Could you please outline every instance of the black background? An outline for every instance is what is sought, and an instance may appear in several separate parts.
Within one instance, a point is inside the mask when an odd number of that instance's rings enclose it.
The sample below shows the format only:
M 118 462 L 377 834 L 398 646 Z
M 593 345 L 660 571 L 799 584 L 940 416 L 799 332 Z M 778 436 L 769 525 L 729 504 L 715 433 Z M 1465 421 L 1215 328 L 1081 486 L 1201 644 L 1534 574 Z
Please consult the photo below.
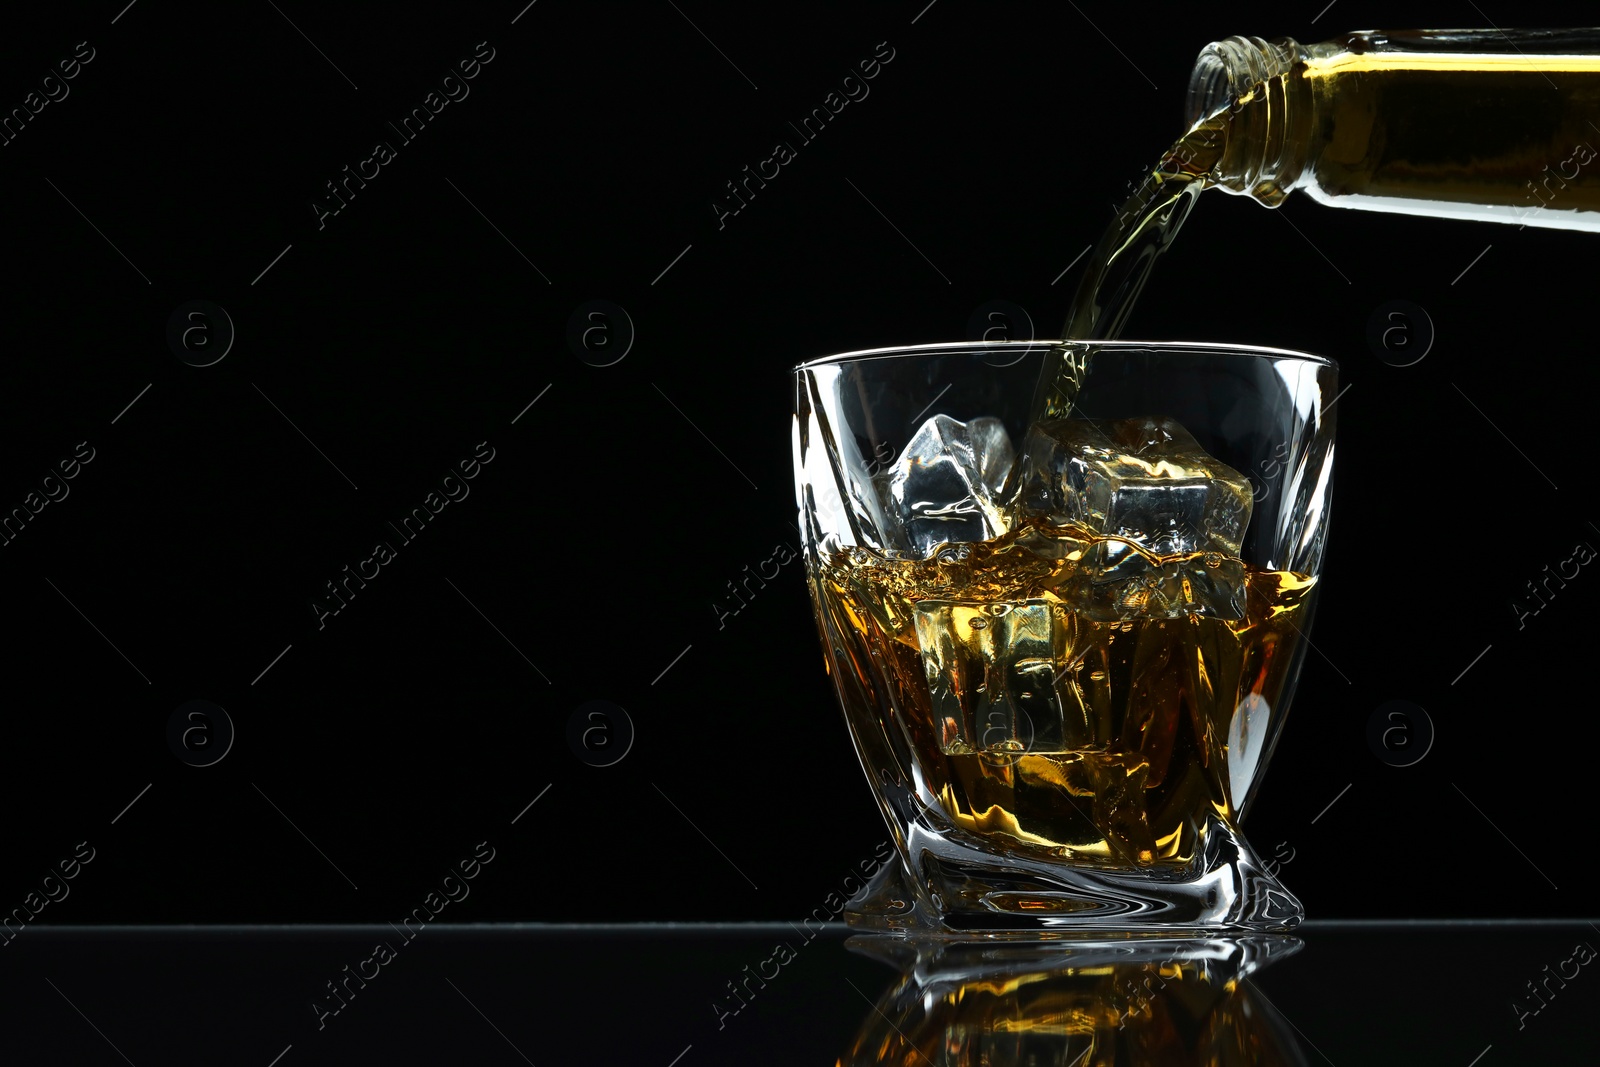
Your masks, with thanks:
M 498 854 L 449 920 L 772 920 L 811 912 L 886 838 L 830 691 L 798 561 L 718 625 L 727 585 L 796 540 L 789 443 L 793 364 L 838 350 L 964 338 L 970 312 L 992 298 L 1015 302 L 1051 333 L 1116 199 L 1179 131 L 1186 75 L 1201 46 L 1235 32 L 1318 40 L 1367 26 L 1561 25 L 1586 16 L 1577 5 L 1359 4 L 980 5 L 954 0 L 847 7 L 678 4 L 240 5 L 199 9 L 118 1 L 53 7 L 0 44 L 0 107 L 13 108 L 86 39 L 95 59 L 0 152 L 8 348 L 0 391 L 0 509 L 16 508 L 81 440 L 95 457 L 0 553 L 6 619 L 3 910 L 10 911 L 82 840 L 96 856 L 40 923 L 399 920 L 483 840 Z M 1337 211 L 1295 196 L 1279 213 L 1221 194 L 1206 196 L 1131 320 L 1125 336 L 1269 344 L 1336 358 L 1344 381 L 1333 525 L 1313 654 L 1247 833 L 1315 916 L 1583 916 L 1595 727 L 1587 680 L 1594 577 L 1583 572 L 1519 631 L 1512 599 L 1582 540 L 1593 544 L 1593 235 Z M 882 43 L 894 50 L 869 89 L 721 228 L 711 204 Z M 496 458 L 320 630 L 313 601 L 484 440 Z M 199 298 L 226 307 L 238 335 L 225 359 L 202 369 L 182 363 L 165 341 L 173 309 Z M 222 705 L 238 734 L 220 763 L 188 767 L 167 746 L 168 716 L 191 698 Z M 1395 298 L 1426 308 L 1438 338 L 1418 365 L 1389 367 L 1366 344 L 1369 317 Z M 1367 743 L 1368 719 L 1390 699 L 1425 707 L 1438 735 L 1420 764 L 1388 767 Z M 638 334 L 621 362 L 593 367 L 567 344 L 568 316 L 592 298 L 625 307 Z M 592 699 L 626 708 L 637 737 L 615 766 L 590 767 L 567 742 L 569 717 Z M 388 130 L 483 40 L 495 56 L 412 144 Z M 397 157 L 319 228 L 311 203 L 384 139 Z

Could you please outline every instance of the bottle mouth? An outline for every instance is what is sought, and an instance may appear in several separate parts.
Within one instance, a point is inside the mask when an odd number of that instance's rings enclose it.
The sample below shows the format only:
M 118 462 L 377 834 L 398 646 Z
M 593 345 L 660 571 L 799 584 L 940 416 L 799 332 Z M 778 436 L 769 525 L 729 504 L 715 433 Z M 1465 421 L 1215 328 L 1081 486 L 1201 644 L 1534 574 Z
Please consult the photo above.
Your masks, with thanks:
M 1296 41 L 1283 37 L 1270 41 L 1256 37 L 1233 36 L 1207 45 L 1198 56 L 1190 78 L 1186 97 L 1185 122 L 1189 126 L 1233 107 L 1256 86 L 1272 78 L 1290 72 L 1302 50 Z
M 1198 57 L 1190 77 L 1187 93 L 1184 120 L 1186 126 L 1192 126 L 1217 111 L 1226 108 L 1232 101 L 1232 90 L 1227 63 L 1214 50 L 1219 46 L 1211 43 Z

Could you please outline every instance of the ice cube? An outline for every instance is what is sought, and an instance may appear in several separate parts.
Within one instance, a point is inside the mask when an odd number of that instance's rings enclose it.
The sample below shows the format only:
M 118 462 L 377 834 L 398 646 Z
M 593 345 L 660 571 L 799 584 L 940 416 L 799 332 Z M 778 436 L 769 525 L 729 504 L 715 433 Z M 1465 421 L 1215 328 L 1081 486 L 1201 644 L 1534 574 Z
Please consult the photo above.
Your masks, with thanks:
M 1084 552 L 1078 565 L 1064 571 L 1052 589 L 1075 613 L 1092 621 L 1105 622 L 1133 619 L 1168 619 L 1195 615 L 1234 620 L 1245 618 L 1246 577 L 1241 560 L 1214 552 L 1156 556 L 1140 551 L 1135 545 L 1116 539 L 1093 542 Z
M 981 542 L 999 536 L 1008 530 L 998 494 L 1014 463 L 1014 449 L 1003 423 L 995 417 L 979 417 L 965 423 L 941 414 L 924 421 L 890 469 L 878 476 L 881 495 L 891 526 L 898 525 L 893 545 L 924 559 L 940 544 Z
M 1040 421 L 1029 430 L 1013 477 L 1010 521 L 1024 514 L 1038 514 L 1057 524 L 1076 523 L 1095 533 L 1122 537 L 1157 555 L 1211 551 L 1238 556 L 1254 500 L 1248 480 L 1204 451 L 1180 423 L 1168 417 L 1144 417 L 1105 422 L 1082 419 Z
M 1203 451 L 1191 435 L 1172 418 L 1148 417 L 1107 422 L 1080 419 L 1037 422 L 1026 439 L 1010 484 L 1010 522 L 1035 514 L 1057 526 L 1076 525 L 1078 536 L 1062 531 L 1023 538 L 1023 546 L 1045 557 L 1066 560 L 1053 589 L 1077 613 L 1093 621 L 1198 615 L 1237 620 L 1245 615 L 1245 574 L 1239 553 L 1253 503 L 1248 480 Z
M 1033 752 L 1064 752 L 1062 711 L 1055 687 L 1056 666 L 1052 607 L 1046 599 L 1017 601 L 919 601 L 915 608 L 915 624 L 942 750 L 949 754 L 983 753 L 1002 760 Z
M 1111 854 L 1117 859 L 1142 865 L 1152 863 L 1157 853 L 1158 845 L 1150 828 L 1146 794 L 1150 767 L 1143 754 L 1087 751 L 1081 754 L 1076 766 L 1069 767 L 1065 776 L 1069 791 L 1092 797 L 1093 825 L 1102 831 Z M 1085 780 L 1088 787 L 1085 791 L 1079 783 Z

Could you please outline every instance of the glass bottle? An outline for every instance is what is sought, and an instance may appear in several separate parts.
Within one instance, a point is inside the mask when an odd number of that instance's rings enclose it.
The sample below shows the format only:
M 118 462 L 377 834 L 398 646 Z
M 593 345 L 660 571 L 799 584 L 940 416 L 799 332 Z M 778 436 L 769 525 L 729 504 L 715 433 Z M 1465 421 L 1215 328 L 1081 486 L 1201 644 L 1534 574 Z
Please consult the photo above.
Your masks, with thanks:
M 1205 47 L 1191 75 L 1187 104 L 1191 143 L 1207 164 L 1201 181 L 1274 207 L 1296 189 L 1331 206 L 1600 231 L 1600 29 L 1363 31 L 1309 46 L 1287 38 L 1232 37 Z

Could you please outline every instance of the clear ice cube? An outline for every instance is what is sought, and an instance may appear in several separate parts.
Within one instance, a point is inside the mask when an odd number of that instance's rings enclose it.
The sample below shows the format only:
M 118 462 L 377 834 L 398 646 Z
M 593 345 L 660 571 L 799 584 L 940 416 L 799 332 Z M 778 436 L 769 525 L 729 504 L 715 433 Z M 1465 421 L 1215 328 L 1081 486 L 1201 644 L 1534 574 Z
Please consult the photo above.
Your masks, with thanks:
M 1000 419 L 982 416 L 965 423 L 941 414 L 925 420 L 890 469 L 879 475 L 881 494 L 891 524 L 897 526 L 906 551 L 925 559 L 939 544 L 980 542 L 1000 536 L 1008 529 L 1000 500 L 1000 491 L 1014 463 L 1014 447 Z
M 1052 607 L 1046 599 L 1032 599 L 1014 602 L 920 601 L 915 608 L 915 624 L 942 750 L 949 754 L 983 753 L 1003 759 L 1032 752 L 1064 752 L 1063 716 L 1055 685 L 1056 667 Z
M 1043 515 L 1056 524 L 1077 523 L 1096 533 L 1123 537 L 1158 555 L 1212 551 L 1237 556 L 1249 521 L 1253 500 L 1249 480 L 1206 453 L 1182 425 L 1168 417 L 1143 417 L 1106 422 L 1078 419 L 1036 422 L 1024 442 L 1014 479 L 1013 506 L 1022 512 Z
M 1246 577 L 1241 560 L 1216 553 L 1152 558 L 1121 542 L 1099 542 L 1087 551 L 1083 563 L 1055 590 L 1074 612 L 1092 621 L 1105 622 L 1132 619 L 1167 619 L 1196 615 L 1234 620 L 1245 617 Z
M 1025 440 L 1010 485 L 1010 522 L 1035 514 L 1058 526 L 1076 524 L 1091 538 L 1082 540 L 1067 535 L 1023 540 L 1032 551 L 1076 564 L 1063 570 L 1056 592 L 1074 611 L 1094 621 L 1202 615 L 1237 620 L 1245 615 L 1245 573 L 1238 556 L 1253 504 L 1249 482 L 1236 471 L 1205 453 L 1185 428 L 1169 417 L 1148 417 L 1105 422 L 1080 419 L 1037 422 Z

